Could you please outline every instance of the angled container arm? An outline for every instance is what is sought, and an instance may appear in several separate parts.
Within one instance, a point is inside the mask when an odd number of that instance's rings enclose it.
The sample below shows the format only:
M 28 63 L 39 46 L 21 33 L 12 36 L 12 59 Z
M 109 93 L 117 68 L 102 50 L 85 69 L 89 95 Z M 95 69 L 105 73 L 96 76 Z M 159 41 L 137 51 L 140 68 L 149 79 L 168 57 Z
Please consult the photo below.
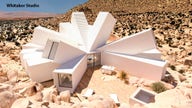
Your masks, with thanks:
M 120 54 L 111 52 L 102 52 L 101 59 L 101 64 L 104 65 L 109 65 L 117 67 L 117 68 L 125 71 L 129 73 L 127 74 L 133 75 L 135 76 L 144 78 L 156 81 L 160 81 L 164 76 L 166 69 L 165 71 L 166 62 L 162 61 L 153 60 L 151 59 L 141 58 L 133 56 L 125 55 Z
M 26 59 L 31 58 L 41 58 L 43 53 L 43 52 L 38 50 L 35 48 L 32 48 L 28 49 L 24 49 L 20 52 L 20 56 L 22 67 L 23 65 L 24 69 L 27 69 L 26 63 Z
M 62 41 L 60 41 L 55 55 L 54 61 L 60 64 L 62 64 L 74 59 L 75 58 L 82 55 L 86 54 L 85 52 L 80 49 L 79 49 L 75 46 L 68 44 Z
M 84 56 L 80 56 L 76 58 L 75 58 L 72 60 L 60 65 L 60 66 L 53 71 L 54 84 L 55 84 L 59 91 L 70 90 L 71 93 L 73 93 L 80 81 L 87 68 L 87 57 L 86 55 Z M 73 81 L 69 83 L 71 83 L 69 87 L 69 85 L 66 85 L 68 86 L 61 84 L 66 82 L 62 82 L 65 80 L 58 76 L 61 75 L 71 75 L 71 81 Z M 62 85 L 64 86 L 61 86 Z
M 143 52 L 133 55 L 137 57 L 145 58 L 149 59 L 162 61 L 161 56 L 161 52 L 155 48 L 150 50 L 144 51 Z
M 54 62 L 53 60 L 42 58 L 35 58 L 31 57 L 31 58 L 26 59 L 26 70 L 28 74 L 33 81 L 42 82 L 47 81 L 52 79 L 52 74 L 53 70 L 59 66 L 59 64 Z
M 36 27 L 33 34 L 33 39 L 32 37 L 31 43 L 38 45 L 45 46 L 48 39 L 62 39 L 63 37 L 61 33 L 60 35 L 60 33 L 46 28 L 39 26 L 37 27 Z
M 144 52 L 142 51 L 152 50 L 150 49 L 155 49 L 156 47 L 156 43 L 154 37 L 153 31 L 150 29 L 146 30 L 145 30 L 141 32 L 134 34 L 130 36 L 127 36 L 111 43 L 104 46 L 98 49 L 98 50 L 102 51 L 106 51 L 118 53 L 133 55 L 140 53 Z
M 75 29 L 76 32 L 79 37 L 78 41 L 83 41 L 81 43 L 82 45 L 86 45 L 89 37 L 88 38 L 88 34 L 87 36 L 89 30 L 89 26 L 86 18 L 84 13 L 82 12 L 73 12 L 72 15 L 71 20 L 71 24 L 72 24 L 74 29 Z
M 88 51 L 92 51 L 104 45 L 105 45 L 106 42 L 109 37 L 111 32 L 113 29 L 116 22 L 116 20 L 110 13 L 106 12 L 100 12 L 96 19 L 96 21 L 94 23 L 93 28 L 92 26 L 88 34 L 89 38 L 90 36 L 89 40 L 89 44 L 87 45 L 88 47 Z

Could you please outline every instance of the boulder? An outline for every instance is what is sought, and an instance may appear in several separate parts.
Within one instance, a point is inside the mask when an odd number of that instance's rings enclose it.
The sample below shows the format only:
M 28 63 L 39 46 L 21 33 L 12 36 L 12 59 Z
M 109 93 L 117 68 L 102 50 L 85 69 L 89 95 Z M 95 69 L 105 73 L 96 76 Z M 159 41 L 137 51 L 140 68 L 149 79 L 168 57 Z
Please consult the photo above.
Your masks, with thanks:
M 34 95 L 38 92 L 40 92 L 43 88 L 43 87 L 40 83 L 32 82 L 30 84 L 26 84 L 26 87 L 25 87 L 18 92 L 22 94 L 25 96 L 30 96 Z
M 8 81 L 8 78 L 5 76 L 0 76 L 0 83 L 2 83 Z
M 88 108 L 105 108 L 103 102 L 100 100 L 93 100 L 95 101 L 91 101 L 88 105 Z
M 53 94 L 52 96 L 53 102 L 59 105 L 61 104 L 61 97 L 59 96 L 57 96 Z
M 0 83 L 0 92 L 7 91 L 11 91 L 13 87 L 12 85 L 8 84 Z
M 62 91 L 60 94 L 61 101 L 68 102 L 70 102 L 70 96 L 71 98 L 70 91 L 68 90 L 66 91 Z
M 115 75 L 117 73 L 115 71 L 111 70 L 102 70 L 102 74 L 111 75 Z
M 115 102 L 110 98 L 105 98 L 102 102 L 104 106 L 104 108 L 115 108 L 116 106 Z
M 104 98 L 103 96 L 99 95 L 95 95 L 97 94 L 90 96 L 88 97 L 88 101 L 101 100 L 105 99 Z
M 0 101 L 1 99 L 0 104 L 0 108 L 10 108 L 13 103 L 16 99 L 15 95 L 13 95 L 15 94 L 9 91 L 3 91 L 5 92 L 1 92 L 0 95 Z
M 160 82 L 168 89 L 173 89 L 175 87 L 173 85 L 162 81 Z
M 46 88 L 45 87 L 42 91 L 43 97 L 43 101 L 53 102 L 53 95 L 56 95 L 57 97 L 58 93 L 57 89 L 53 86 L 52 87 Z
M 18 75 L 17 71 L 13 70 L 11 70 L 7 72 L 7 76 L 8 80 L 12 82 L 16 82 L 17 80 Z
M 169 90 L 166 91 L 158 94 L 155 97 L 155 103 L 151 103 L 147 105 L 147 108 L 166 108 L 164 107 L 169 108 L 191 108 L 192 104 L 192 90 L 191 88 L 179 87 L 177 88 L 176 88 Z
M 43 99 L 43 94 L 41 92 L 37 92 L 36 94 L 30 97 L 30 99 L 32 99 L 36 101 L 41 102 Z
M 12 104 L 11 108 L 27 108 L 30 102 L 29 101 L 27 98 L 22 98 L 18 99 Z
M 130 106 L 126 103 L 122 103 L 119 108 L 130 108 Z
M 150 87 L 155 81 L 145 79 L 143 82 L 143 85 L 147 87 Z

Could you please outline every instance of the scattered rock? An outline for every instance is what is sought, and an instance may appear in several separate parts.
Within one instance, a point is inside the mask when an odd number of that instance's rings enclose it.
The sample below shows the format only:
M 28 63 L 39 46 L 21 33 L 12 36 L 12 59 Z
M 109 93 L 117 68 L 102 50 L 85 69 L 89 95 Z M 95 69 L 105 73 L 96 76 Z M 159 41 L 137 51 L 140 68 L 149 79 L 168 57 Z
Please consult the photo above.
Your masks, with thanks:
M 70 91 L 68 90 L 64 91 L 63 90 L 60 94 L 61 101 L 68 102 L 69 104 L 70 100 L 70 96 L 71 98 Z
M 122 103 L 119 108 L 130 108 L 130 106 L 128 104 L 124 103 Z
M 11 108 L 27 108 L 30 102 L 29 101 L 27 98 L 22 98 L 18 99 L 12 104 Z
M 0 83 L 0 92 L 7 91 L 12 91 L 13 87 L 13 86 L 8 84 Z
M 136 85 L 139 80 L 139 78 L 135 77 L 129 77 L 129 84 L 134 85 L 135 83 Z
M 43 94 L 41 92 L 37 92 L 36 94 L 30 97 L 32 99 L 39 102 L 43 101 L 42 97 L 43 99 Z
M 143 85 L 147 87 L 150 87 L 155 81 L 145 79 L 143 82 Z
M 16 99 L 15 95 L 13 95 L 15 94 L 9 91 L 3 91 L 5 92 L 1 92 L 0 95 L 0 101 L 1 99 L 0 104 L 0 108 L 10 108 L 12 104 Z
M 90 96 L 88 97 L 88 101 L 101 100 L 105 99 L 104 98 L 103 96 L 99 95 L 95 95 L 97 94 Z
M 53 102 L 59 105 L 61 104 L 61 97 L 60 96 L 52 95 Z
M 18 74 L 17 71 L 11 70 L 7 72 L 7 76 L 9 80 L 9 81 L 14 82 L 16 83 Z
M 0 76 L 0 83 L 2 83 L 8 81 L 8 78 L 5 76 Z
M 102 73 L 102 74 L 111 75 L 115 75 L 117 73 L 115 71 L 109 70 L 104 70 L 103 68 Z
M 166 83 L 162 81 L 160 82 L 164 84 L 162 85 L 164 85 L 166 89 L 173 89 L 174 87 L 172 84 Z
M 116 106 L 115 102 L 110 98 L 105 98 L 102 102 L 104 106 L 104 108 L 115 108 Z
M 22 88 L 19 92 L 19 93 L 24 95 L 25 96 L 31 96 L 37 93 L 37 92 L 41 92 L 39 91 L 43 90 L 43 86 L 41 84 L 34 82 L 30 82 L 32 83 L 26 84 L 27 85 L 23 87 L 25 88 Z
M 187 106 L 185 107 L 190 108 L 191 106 L 192 98 L 191 99 L 192 93 L 192 89 L 186 88 L 181 87 L 183 88 L 177 88 L 169 90 L 166 91 L 156 95 L 155 98 L 155 103 L 152 103 L 148 105 L 148 108 L 165 108 L 163 107 L 170 108 L 186 108 L 182 106 Z M 189 105 L 190 107 L 188 107 Z
M 57 89 L 53 86 L 52 87 L 46 88 L 45 88 L 42 90 L 43 98 L 44 101 L 53 102 L 53 95 L 56 95 L 57 97 L 58 93 Z

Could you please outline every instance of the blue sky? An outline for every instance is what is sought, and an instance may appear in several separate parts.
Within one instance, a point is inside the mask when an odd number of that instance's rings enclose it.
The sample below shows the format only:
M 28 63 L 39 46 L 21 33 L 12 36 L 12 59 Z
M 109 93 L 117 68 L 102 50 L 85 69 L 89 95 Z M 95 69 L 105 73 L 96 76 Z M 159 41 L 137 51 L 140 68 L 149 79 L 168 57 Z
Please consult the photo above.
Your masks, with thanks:
M 82 4 L 88 1 L 89 0 L 0 0 L 0 11 L 26 11 L 39 12 L 56 13 L 64 13 L 68 10 L 77 5 Z M 14 4 L 38 4 L 39 6 L 40 7 L 31 8 L 33 7 L 27 8 L 26 6 L 24 7 L 16 7 L 18 8 L 12 7 L 7 7 L 7 4 L 11 4 L 9 3 Z

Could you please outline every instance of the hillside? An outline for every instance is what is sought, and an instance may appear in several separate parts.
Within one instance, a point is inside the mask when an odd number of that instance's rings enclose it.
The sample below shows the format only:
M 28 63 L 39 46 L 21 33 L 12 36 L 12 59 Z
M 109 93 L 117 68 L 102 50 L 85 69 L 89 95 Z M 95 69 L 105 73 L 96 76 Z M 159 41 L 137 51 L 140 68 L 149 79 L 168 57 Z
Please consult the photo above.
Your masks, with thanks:
M 136 13 L 153 12 L 187 12 L 191 10 L 192 8 L 192 4 L 191 6 L 190 0 L 89 0 L 88 2 L 82 5 L 83 8 L 87 8 L 90 9 L 95 12 L 102 11 L 108 11 L 112 13 L 117 13 L 121 12 L 130 13 Z M 81 7 L 80 5 L 78 8 Z

